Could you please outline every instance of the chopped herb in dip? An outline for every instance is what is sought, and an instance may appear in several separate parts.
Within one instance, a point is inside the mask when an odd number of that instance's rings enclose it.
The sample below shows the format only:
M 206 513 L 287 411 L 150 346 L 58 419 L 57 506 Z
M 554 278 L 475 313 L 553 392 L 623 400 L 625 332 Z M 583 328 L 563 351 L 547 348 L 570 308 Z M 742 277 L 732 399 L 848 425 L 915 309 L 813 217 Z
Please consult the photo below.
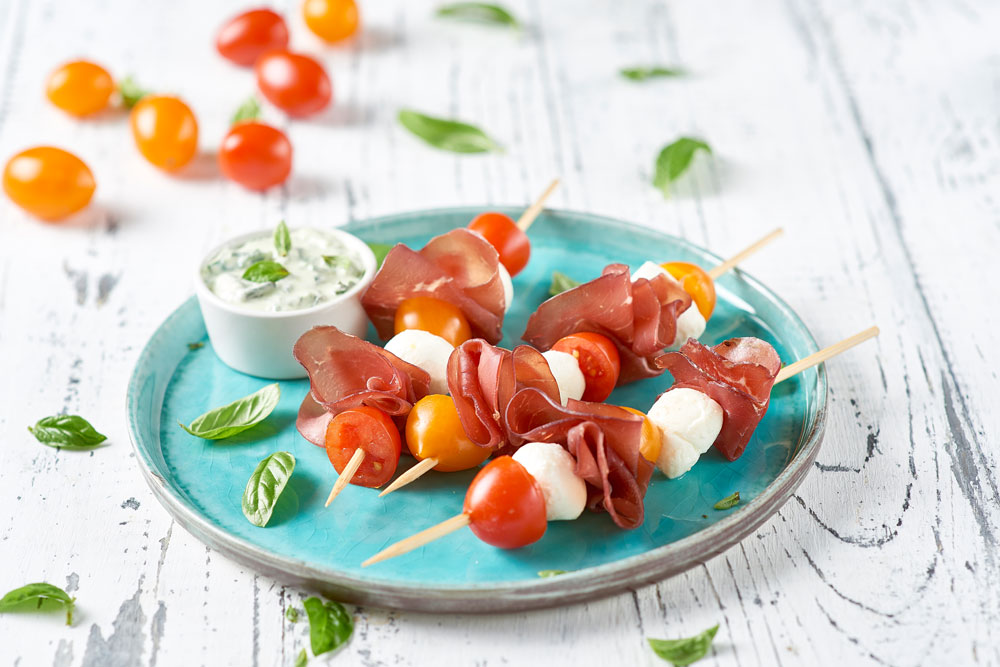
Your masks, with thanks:
M 363 276 L 364 270 L 360 259 L 335 236 L 316 229 L 305 228 L 289 231 L 281 230 L 282 244 L 276 244 L 277 235 L 263 233 L 258 237 L 224 247 L 206 262 L 202 269 L 202 276 L 209 289 L 224 301 L 254 310 L 275 312 L 306 309 L 323 303 L 351 289 Z M 280 265 L 284 272 L 260 272 L 259 266 Z M 249 279 L 246 274 L 254 266 L 259 267 L 252 274 Z

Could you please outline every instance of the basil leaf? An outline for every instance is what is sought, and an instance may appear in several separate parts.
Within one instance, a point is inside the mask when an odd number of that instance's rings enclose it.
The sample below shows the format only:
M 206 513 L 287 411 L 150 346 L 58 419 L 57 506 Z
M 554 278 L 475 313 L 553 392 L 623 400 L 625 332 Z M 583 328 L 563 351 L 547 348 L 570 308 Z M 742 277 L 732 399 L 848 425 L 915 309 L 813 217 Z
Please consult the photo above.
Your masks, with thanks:
M 274 508 L 294 469 L 296 461 L 294 456 L 287 452 L 276 452 L 261 460 L 248 481 L 242 500 L 242 511 L 250 522 L 256 526 L 263 527 L 268 523 Z
M 502 150 L 500 146 L 480 129 L 466 123 L 433 117 L 411 110 L 404 109 L 398 112 L 398 120 L 406 129 L 432 146 L 443 150 L 460 153 L 477 153 Z
M 648 638 L 647 640 L 655 653 L 661 658 L 679 667 L 689 665 L 703 658 L 711 647 L 712 641 L 719 627 L 718 624 L 694 637 L 672 640 L 663 640 Z
M 620 74 L 626 78 L 635 81 L 644 81 L 652 78 L 671 77 L 681 76 L 685 74 L 684 70 L 677 68 L 670 68 L 659 66 L 653 66 L 649 67 L 641 66 L 640 67 L 626 68 L 620 70 Z
M 285 616 L 288 621 L 292 623 L 296 623 L 299 619 L 299 612 L 297 608 L 293 607 L 286 608 Z
M 549 290 L 549 296 L 555 296 L 580 285 L 581 283 L 558 271 L 553 271 L 551 284 Z
M 281 221 L 276 227 L 273 238 L 276 251 L 281 256 L 286 256 L 291 248 L 291 242 L 289 229 L 284 221 Z
M 97 446 L 106 440 L 106 436 L 96 431 L 92 425 L 85 419 L 76 415 L 57 415 L 40 419 L 33 427 L 28 427 L 29 432 L 35 437 L 37 441 L 48 446 L 76 450 L 90 449 Z
M 226 438 L 246 430 L 257 424 L 267 417 L 277 405 L 280 398 L 280 388 L 277 382 L 224 406 L 209 411 L 193 420 L 189 426 L 179 424 L 190 434 L 204 439 L 213 440 Z
M 351 617 L 340 603 L 332 601 L 323 601 L 316 597 L 310 597 L 303 602 L 310 624 L 310 639 L 312 651 L 315 656 L 334 650 L 348 641 L 353 631 L 353 622 Z
M 41 609 L 44 602 L 50 602 L 65 607 L 67 616 L 66 625 L 72 625 L 73 612 L 75 605 L 75 598 L 70 597 L 65 591 L 53 585 L 44 582 L 28 584 L 13 590 L 4 595 L 0 600 L 0 613 L 15 610 L 31 602 L 36 604 L 35 609 Z
M 129 75 L 119 82 L 118 90 L 121 98 L 122 104 L 126 109 L 130 109 L 136 105 L 141 99 L 151 94 L 151 91 L 141 88 L 132 76 Z
M 369 248 L 372 250 L 375 256 L 376 264 L 377 268 L 380 268 L 387 254 L 394 246 L 389 244 L 379 243 L 368 243 Z
M 186 345 L 190 351 L 195 351 L 200 349 L 205 346 L 205 342 L 191 342 Z
M 261 105 L 255 96 L 250 96 L 238 107 L 231 119 L 231 126 L 241 122 L 257 120 L 261 114 Z
M 540 578 L 548 578 L 564 574 L 565 574 L 569 571 L 564 570 L 552 569 L 547 570 L 542 570 L 537 573 Z
M 289 272 L 280 263 L 269 260 L 263 260 L 253 264 L 246 269 L 242 276 L 244 280 L 261 283 L 270 282 L 275 282 L 288 276 Z
M 308 662 L 308 657 L 305 649 L 303 648 L 298 655 L 294 664 L 294 667 L 305 667 Z
M 669 185 L 682 175 L 689 167 L 696 152 L 701 149 L 711 154 L 712 150 L 709 145 L 703 141 L 687 137 L 683 137 L 664 147 L 659 154 L 656 161 L 653 185 L 662 190 L 664 196 L 669 196 Z
M 462 2 L 439 7 L 436 13 L 438 17 L 452 18 L 462 20 L 496 24 L 516 28 L 520 27 L 518 20 L 507 10 L 499 5 L 487 3 L 471 2 Z
M 739 504 L 741 499 L 739 490 L 731 495 L 724 498 L 713 505 L 715 510 L 727 510 L 732 508 Z

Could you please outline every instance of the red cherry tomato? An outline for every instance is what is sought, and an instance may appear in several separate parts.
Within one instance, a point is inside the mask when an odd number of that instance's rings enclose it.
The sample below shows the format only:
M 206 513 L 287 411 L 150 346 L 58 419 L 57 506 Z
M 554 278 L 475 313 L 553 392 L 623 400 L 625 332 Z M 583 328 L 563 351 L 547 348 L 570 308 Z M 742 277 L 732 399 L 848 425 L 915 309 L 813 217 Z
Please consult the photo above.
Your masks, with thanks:
M 286 50 L 275 50 L 262 55 L 256 62 L 255 69 L 257 84 L 262 94 L 273 104 L 293 116 L 305 116 L 320 111 L 330 103 L 332 96 L 332 85 L 322 65 L 314 59 L 306 55 L 293 53 Z
M 315 34 L 327 42 L 331 43 L 343 40 L 352 35 L 357 31 L 359 24 L 359 13 L 355 0 L 305 0 L 302 6 L 303 17 L 308 28 Z
M 81 117 L 103 110 L 108 104 L 109 99 L 115 88 L 114 82 L 109 72 L 98 64 L 83 60 L 68 62 L 52 72 L 47 81 L 46 90 L 47 97 L 55 106 L 72 115 Z
M 547 525 L 544 495 L 536 481 L 522 465 L 509 456 L 503 456 L 495 459 L 481 469 L 472 482 L 465 496 L 464 511 L 470 517 L 470 527 L 474 534 L 486 543 L 502 548 L 519 548 L 537 541 L 544 535 Z
M 394 330 L 396 334 L 408 329 L 423 330 L 441 337 L 456 347 L 472 337 L 470 326 L 461 309 L 446 301 L 432 297 L 422 297 L 407 298 L 397 308 L 394 319 Z
M 605 400 L 611 393 L 616 385 L 620 374 L 620 355 L 614 343 L 607 337 L 597 333 L 583 332 L 570 335 L 558 340 L 551 349 L 570 354 L 575 357 L 585 378 L 586 386 L 582 399 L 586 401 L 600 402 Z
M 280 15 L 269 9 L 256 9 L 239 14 L 228 21 L 220 28 L 216 38 L 216 47 L 221 56 L 239 65 L 250 66 L 263 54 L 269 51 L 286 48 L 289 40 L 289 33 L 284 20 Z
M 358 447 L 365 451 L 365 458 L 351 480 L 352 484 L 374 488 L 380 486 L 391 479 L 397 467 L 401 449 L 401 439 L 398 429 L 387 414 L 374 407 L 362 406 L 341 413 L 334 417 L 328 426 L 326 434 L 326 448 L 328 456 L 338 473 L 342 472 Z
M 498 252 L 500 261 L 511 276 L 518 274 L 526 265 L 530 258 L 530 242 L 526 233 L 521 230 L 511 218 L 501 213 L 488 212 L 479 215 L 469 223 L 468 228 L 482 235 Z
M 281 131 L 271 126 L 257 122 L 243 122 L 234 126 L 222 141 L 218 156 L 219 166 L 225 176 L 249 189 L 261 191 L 284 182 L 290 173 L 292 164 L 292 146 L 286 135 Z
M 85 207 L 89 202 L 96 188 L 94 176 L 85 163 L 73 154 L 55 147 L 41 146 L 28 149 L 17 154 L 8 161 L 3 172 L 3 189 L 15 204 L 36 217 L 49 221 L 61 219 Z
M 140 152 L 149 162 L 162 169 L 171 171 L 181 168 L 196 155 L 198 144 L 198 128 L 197 121 L 191 109 L 179 97 L 152 95 L 141 99 L 132 110 L 130 116 L 130 124 L 135 142 Z

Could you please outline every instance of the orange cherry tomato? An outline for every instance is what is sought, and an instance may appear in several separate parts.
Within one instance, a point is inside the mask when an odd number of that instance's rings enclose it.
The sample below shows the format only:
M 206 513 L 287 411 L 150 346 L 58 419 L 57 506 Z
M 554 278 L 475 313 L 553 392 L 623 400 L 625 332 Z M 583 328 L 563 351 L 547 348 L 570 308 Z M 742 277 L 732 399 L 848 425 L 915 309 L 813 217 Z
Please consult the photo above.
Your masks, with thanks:
M 339 474 L 343 471 L 357 448 L 363 448 L 366 456 L 351 480 L 352 484 L 374 488 L 380 486 L 392 478 L 397 466 L 401 450 L 401 441 L 398 429 L 390 417 L 379 409 L 367 405 L 341 412 L 331 420 L 326 432 L 326 448 L 329 459 Z
M 360 22 L 358 9 L 355 0 L 306 0 L 301 7 L 306 25 L 311 31 L 325 41 L 331 43 L 343 40 L 351 36 L 357 32 Z
M 36 217 L 50 221 L 58 220 L 82 209 L 89 203 L 96 188 L 95 180 L 91 171 L 84 162 L 74 155 L 61 149 L 48 146 L 41 146 L 25 150 L 13 156 L 7 163 L 3 172 L 3 189 L 15 204 Z
M 661 434 L 659 430 L 644 413 L 631 407 L 621 406 L 624 409 L 636 415 L 643 417 L 643 422 L 641 430 L 640 447 L 640 453 L 646 460 L 656 463 L 662 446 L 662 441 Z
M 216 48 L 222 56 L 238 65 L 252 66 L 263 53 L 273 50 L 286 48 L 289 41 L 289 32 L 282 16 L 269 9 L 257 9 L 244 12 L 227 21 L 220 29 L 216 37 Z
M 488 458 L 491 452 L 490 448 L 478 446 L 468 438 L 461 423 L 455 403 L 451 396 L 436 394 L 426 396 L 413 405 L 406 422 L 406 445 L 415 458 L 422 460 L 435 457 L 439 462 L 433 469 L 444 472 L 450 472 L 464 470 L 476 467 Z
M 685 262 L 671 262 L 660 265 L 679 282 L 684 290 L 690 294 L 700 313 L 706 321 L 710 318 L 716 303 L 716 294 L 713 279 L 699 266 Z
M 498 252 L 500 261 L 511 276 L 518 274 L 526 265 L 530 258 L 530 242 L 526 233 L 522 231 L 510 217 L 501 213 L 487 212 L 479 215 L 469 223 L 468 228 L 482 235 Z
M 557 341 L 551 349 L 567 353 L 575 357 L 585 378 L 586 386 L 582 399 L 586 401 L 600 402 L 605 400 L 611 393 L 616 385 L 620 374 L 620 355 L 613 342 L 605 336 L 590 332 L 582 332 L 569 335 Z
M 503 456 L 495 459 L 481 469 L 470 485 L 465 497 L 464 512 L 469 515 L 471 531 L 486 543 L 502 548 L 518 548 L 535 542 L 543 536 L 547 527 L 546 510 L 543 492 L 534 478 L 522 465 L 509 456 Z
M 167 171 L 174 171 L 186 165 L 196 155 L 198 140 L 198 127 L 196 118 L 189 106 L 177 97 L 153 95 L 142 98 L 131 111 L 130 124 L 135 142 L 141 154 L 152 164 Z
M 448 302 L 432 297 L 421 296 L 408 298 L 400 304 L 395 313 L 394 330 L 396 334 L 408 329 L 416 329 L 426 331 L 439 336 L 456 347 L 472 337 L 468 321 L 460 309 Z
M 312 57 L 283 50 L 275 50 L 262 55 L 256 62 L 255 69 L 257 84 L 262 94 L 273 104 L 292 116 L 306 116 L 322 110 L 330 103 L 332 96 L 332 85 L 322 65 Z
M 286 135 L 281 131 L 269 125 L 253 121 L 239 123 L 232 128 L 223 140 L 218 155 L 219 168 L 225 176 L 249 189 L 261 191 L 284 182 L 290 173 L 292 164 L 292 146 Z
M 52 72 L 47 80 L 46 89 L 47 97 L 55 106 L 72 115 L 81 117 L 98 112 L 107 107 L 110 98 L 115 89 L 115 84 L 109 72 L 98 64 L 83 60 L 66 63 Z

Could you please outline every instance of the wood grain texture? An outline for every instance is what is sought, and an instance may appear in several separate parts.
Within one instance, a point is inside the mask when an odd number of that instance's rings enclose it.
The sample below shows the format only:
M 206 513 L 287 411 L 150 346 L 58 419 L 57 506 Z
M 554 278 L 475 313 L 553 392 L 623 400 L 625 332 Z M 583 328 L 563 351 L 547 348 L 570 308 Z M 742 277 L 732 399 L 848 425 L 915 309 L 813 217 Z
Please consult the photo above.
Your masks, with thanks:
M 487 617 L 434 616 L 355 609 L 357 634 L 330 663 L 363 665 L 656 664 L 643 637 L 678 637 L 722 624 L 707 664 L 1000 664 L 1000 494 L 996 475 L 999 383 L 994 363 L 1000 286 L 992 270 L 1000 240 L 1000 60 L 995 49 L 1000 7 L 985 0 L 869 3 L 826 0 L 744 0 L 610 3 L 593 0 L 508 0 L 528 27 L 522 34 L 434 20 L 431 1 L 363 2 L 365 35 L 353 45 L 323 49 L 309 37 L 289 2 L 294 46 L 320 54 L 334 81 L 336 104 L 316 119 L 290 122 L 270 108 L 265 117 L 286 128 L 295 146 L 295 174 L 287 186 L 262 196 L 218 179 L 211 154 L 234 107 L 252 91 L 252 77 L 213 54 L 212 33 L 242 3 L 0 0 L 0 156 L 43 142 L 77 152 L 93 168 L 99 184 L 94 206 L 68 225 L 41 225 L 0 201 L 0 569 L 0 590 L 38 579 L 65 586 L 80 598 L 77 623 L 66 629 L 58 616 L 0 615 L 0 663 L 20 665 L 289 665 L 308 642 L 307 624 L 285 621 L 284 611 L 308 595 L 242 569 L 203 547 L 158 508 L 132 460 L 123 416 L 125 383 L 139 349 L 161 320 L 188 295 L 199 255 L 229 236 L 275 224 L 328 225 L 368 216 L 441 205 L 526 203 L 555 175 L 564 181 L 551 204 L 619 217 L 681 235 L 726 255 L 779 225 L 787 236 L 745 267 L 784 295 L 825 345 L 877 322 L 883 335 L 830 365 L 831 421 L 817 467 L 792 501 L 753 536 L 698 569 L 628 595 L 556 610 Z M 158 173 L 138 156 L 121 113 L 81 123 L 63 116 L 42 97 L 44 76 L 61 60 L 83 54 L 188 100 L 199 117 L 205 157 L 179 178 Z M 431 150 L 396 126 L 393 115 L 402 106 L 477 123 L 506 146 L 503 155 L 456 156 Z M 92 453 L 59 452 L 36 445 L 24 427 L 60 409 L 86 415 L 109 439 L 109 446 Z M 658 148 L 682 134 L 704 137 L 715 149 L 716 159 L 700 161 L 667 201 L 649 183 Z M 619 67 L 658 63 L 687 67 L 691 76 L 636 85 L 616 75 Z

